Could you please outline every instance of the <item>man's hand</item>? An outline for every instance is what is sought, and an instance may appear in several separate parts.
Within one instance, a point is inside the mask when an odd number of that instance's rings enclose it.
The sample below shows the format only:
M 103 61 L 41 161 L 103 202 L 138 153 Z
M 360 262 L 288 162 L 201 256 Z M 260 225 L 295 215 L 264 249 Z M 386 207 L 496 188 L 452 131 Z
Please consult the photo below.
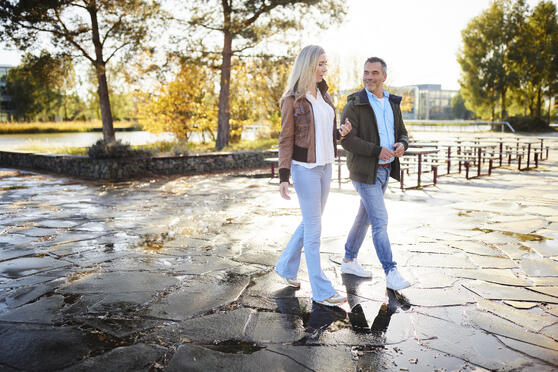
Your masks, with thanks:
M 393 157 L 395 156 L 395 155 L 394 151 L 392 151 L 386 148 L 382 147 L 381 151 L 379 155 L 379 159 L 382 161 L 387 161 Z
M 339 131 L 342 137 L 346 136 L 351 130 L 352 128 L 352 126 L 347 117 L 345 121 L 341 126 L 340 125 Z
M 281 197 L 287 200 L 289 200 L 291 199 L 288 192 L 289 184 L 289 182 L 281 182 L 280 185 L 280 191 Z
M 398 142 L 394 144 L 394 156 L 396 157 L 400 157 L 404 155 L 405 149 L 403 144 L 399 142 Z

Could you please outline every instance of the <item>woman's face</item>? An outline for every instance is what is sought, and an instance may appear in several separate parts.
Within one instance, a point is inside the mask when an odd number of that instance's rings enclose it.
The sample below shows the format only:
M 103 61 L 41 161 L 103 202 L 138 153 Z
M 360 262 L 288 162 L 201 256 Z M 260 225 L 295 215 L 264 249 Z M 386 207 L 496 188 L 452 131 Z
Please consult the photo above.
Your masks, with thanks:
M 321 55 L 320 56 L 318 60 L 318 64 L 316 72 L 316 83 L 317 83 L 321 82 L 328 69 L 327 66 L 327 58 L 325 53 Z

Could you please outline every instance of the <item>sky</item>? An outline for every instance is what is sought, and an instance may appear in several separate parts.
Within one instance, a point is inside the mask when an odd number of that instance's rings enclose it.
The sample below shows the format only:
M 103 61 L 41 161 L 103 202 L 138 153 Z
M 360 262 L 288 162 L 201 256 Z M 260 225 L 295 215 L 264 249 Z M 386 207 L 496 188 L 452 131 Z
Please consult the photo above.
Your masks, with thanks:
M 337 64 L 343 73 L 355 75 L 353 71 L 358 70 L 367 57 L 376 56 L 383 58 L 388 66 L 388 79 L 386 83 L 391 86 L 400 86 L 418 84 L 441 84 L 443 89 L 459 89 L 460 67 L 456 59 L 461 43 L 461 32 L 472 18 L 478 15 L 490 5 L 490 0 L 399 0 L 395 1 L 383 0 L 347 0 L 348 14 L 342 24 L 323 31 L 303 34 L 301 44 L 320 44 L 327 52 L 330 67 Z M 17 65 L 20 60 L 21 52 L 5 50 L 0 46 L 0 64 Z M 526 0 L 532 8 L 537 4 L 539 0 Z
M 355 60 L 359 70 L 366 58 L 376 56 L 384 59 L 388 67 L 387 85 L 398 86 L 421 84 L 441 84 L 443 89 L 459 90 L 459 76 L 461 70 L 456 58 L 461 44 L 461 32 L 471 20 L 490 5 L 490 0 L 399 0 L 395 1 L 383 0 L 348 0 L 349 11 L 342 25 L 314 35 L 304 35 L 303 42 L 307 44 L 318 44 L 326 50 L 329 65 L 339 63 L 341 71 L 355 68 Z M 528 0 L 527 2 L 532 9 L 539 1 Z

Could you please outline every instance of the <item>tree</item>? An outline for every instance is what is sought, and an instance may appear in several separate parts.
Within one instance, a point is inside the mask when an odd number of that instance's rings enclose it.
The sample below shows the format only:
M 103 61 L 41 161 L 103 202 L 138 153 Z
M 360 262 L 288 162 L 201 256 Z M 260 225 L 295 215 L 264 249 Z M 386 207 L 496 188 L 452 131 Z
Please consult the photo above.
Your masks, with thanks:
M 465 104 L 465 100 L 459 91 L 451 100 L 451 108 L 453 116 L 456 119 L 470 120 L 472 117 L 472 112 L 467 109 Z
M 48 37 L 53 46 L 67 53 L 75 52 L 92 63 L 96 73 L 104 139 L 108 143 L 115 142 L 112 114 L 110 104 L 106 71 L 107 64 L 117 53 L 126 51 L 131 52 L 141 47 L 150 26 L 149 21 L 158 14 L 159 7 L 155 0 L 47 0 L 42 1 L 24 0 L 0 0 L 0 34 L 5 39 L 11 39 L 14 44 L 22 49 L 32 48 L 41 35 Z
M 558 28 L 557 9 L 555 4 L 550 1 L 541 1 L 534 9 L 527 22 L 527 31 L 530 37 L 530 50 L 534 52 L 535 58 L 529 59 L 532 83 L 536 91 L 536 107 L 535 116 L 541 119 L 542 103 L 543 95 L 547 92 L 548 99 L 551 100 L 558 77 Z
M 515 82 L 516 78 L 512 67 L 513 51 L 512 45 L 518 34 L 520 22 L 518 21 L 524 14 L 526 7 L 523 0 L 519 0 L 512 7 L 511 0 L 495 0 L 489 8 L 473 19 L 462 32 L 463 45 L 458 55 L 458 61 L 462 68 L 461 86 L 465 97 L 476 110 L 486 112 L 489 106 L 493 121 L 497 104 L 495 97 L 499 97 L 500 117 L 503 121 L 506 117 L 507 103 L 506 99 L 508 91 Z
M 74 70 L 71 57 L 67 55 L 53 56 L 44 50 L 38 57 L 28 53 L 23 56 L 21 65 L 11 68 L 7 77 L 6 94 L 11 97 L 16 120 L 53 120 L 59 116 L 63 116 L 62 108 L 68 90 L 73 86 L 74 78 Z
M 192 28 L 192 34 L 196 34 L 201 29 L 205 30 L 202 36 L 197 40 L 198 50 L 202 55 L 215 53 L 217 48 L 220 48 L 221 61 L 220 66 L 220 85 L 218 122 L 216 148 L 221 149 L 228 144 L 230 131 L 230 102 L 231 76 L 233 56 L 258 45 L 261 41 L 274 35 L 281 31 L 299 27 L 305 13 L 309 12 L 310 7 L 317 7 L 321 14 L 328 22 L 319 23 L 319 27 L 331 26 L 331 21 L 340 21 L 345 13 L 344 1 L 338 0 L 199 0 L 194 3 L 188 3 L 190 13 L 189 24 Z M 203 43 L 208 37 L 207 33 L 219 33 L 223 41 L 219 46 L 209 47 Z
M 213 92 L 214 88 L 212 72 L 209 68 L 192 64 L 184 64 L 175 78 L 171 81 L 163 85 L 152 95 L 144 95 L 141 99 L 138 109 L 139 123 L 148 130 L 155 132 L 167 131 L 173 133 L 179 140 L 188 141 L 193 132 L 199 133 L 204 139 L 206 135 L 212 139 L 216 138 L 212 129 L 216 119 L 215 102 Z

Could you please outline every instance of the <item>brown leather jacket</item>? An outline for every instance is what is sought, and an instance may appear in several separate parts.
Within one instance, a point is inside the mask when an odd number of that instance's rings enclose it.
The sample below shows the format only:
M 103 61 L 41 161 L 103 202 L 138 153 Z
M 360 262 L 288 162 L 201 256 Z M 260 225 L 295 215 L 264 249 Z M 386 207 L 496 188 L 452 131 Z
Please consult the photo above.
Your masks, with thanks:
M 280 182 L 289 182 L 291 163 L 293 159 L 302 162 L 312 163 L 316 162 L 315 125 L 313 111 L 311 103 L 304 97 L 300 98 L 296 103 L 293 95 L 284 98 L 281 102 L 281 123 L 282 127 L 279 139 L 279 172 Z M 318 84 L 318 88 L 325 102 L 329 104 L 334 110 L 334 117 L 332 141 L 332 145 L 336 155 L 336 146 L 339 136 L 336 123 L 336 119 L 335 108 L 330 96 L 327 91 L 328 87 L 326 82 L 323 80 Z

